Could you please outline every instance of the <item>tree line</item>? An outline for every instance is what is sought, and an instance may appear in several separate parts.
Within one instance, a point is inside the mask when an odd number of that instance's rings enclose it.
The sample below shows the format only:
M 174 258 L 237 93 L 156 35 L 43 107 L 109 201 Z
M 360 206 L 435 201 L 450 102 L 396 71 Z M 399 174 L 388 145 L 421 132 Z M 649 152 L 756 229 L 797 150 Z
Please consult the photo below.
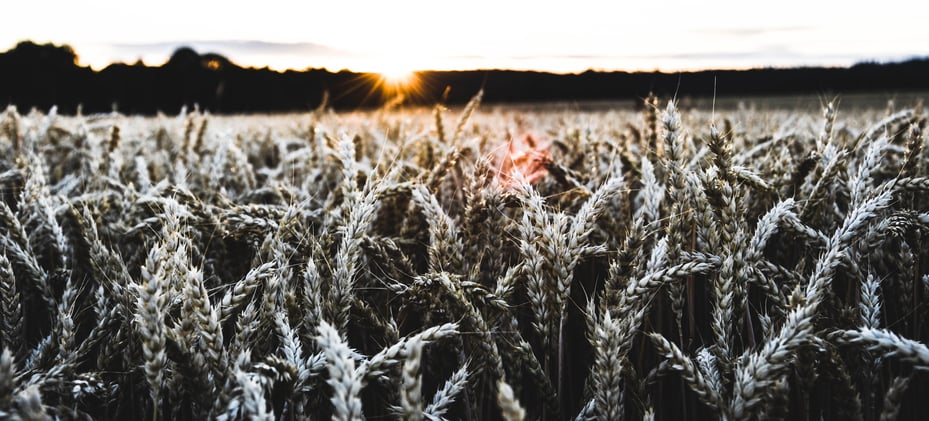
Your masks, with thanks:
M 395 101 L 397 93 L 375 74 L 313 69 L 280 72 L 265 68 L 245 68 L 218 54 L 201 54 L 189 48 L 180 48 L 161 66 L 115 63 L 99 71 L 78 65 L 78 56 L 70 46 L 40 45 L 25 40 L 0 56 L 0 101 L 24 110 L 35 108 L 46 110 L 54 105 L 64 114 L 116 111 L 135 114 L 174 113 L 184 106 L 197 106 L 215 113 L 295 112 L 318 108 L 321 104 L 338 109 L 374 108 Z M 650 94 L 698 97 L 734 95 L 835 94 L 929 90 L 929 57 L 894 63 L 862 63 L 846 68 L 822 68 L 812 67 L 781 69 L 721 70 L 675 73 L 649 72 L 587 72 L 567 75 L 510 70 L 432 71 L 417 73 L 415 86 L 403 91 L 405 104 L 421 105 L 465 103 L 480 87 L 485 89 L 485 103 L 560 101 L 619 100 L 635 101 Z

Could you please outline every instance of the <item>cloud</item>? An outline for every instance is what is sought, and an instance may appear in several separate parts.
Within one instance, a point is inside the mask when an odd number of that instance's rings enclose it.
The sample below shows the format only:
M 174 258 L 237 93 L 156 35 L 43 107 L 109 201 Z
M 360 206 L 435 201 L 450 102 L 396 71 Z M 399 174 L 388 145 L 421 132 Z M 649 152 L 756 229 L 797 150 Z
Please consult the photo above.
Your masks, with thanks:
M 666 53 L 642 54 L 552 54 L 534 55 L 482 56 L 456 56 L 464 58 L 495 59 L 504 57 L 508 59 L 529 61 L 540 60 L 618 60 L 653 60 L 657 61 L 668 60 L 720 61 L 753 61 L 763 64 L 767 61 L 792 61 L 802 64 L 806 63 L 813 65 L 821 62 L 828 63 L 846 61 L 852 62 L 862 60 L 862 54 L 858 53 L 838 52 L 822 54 L 813 54 L 797 51 L 789 44 L 770 44 L 750 49 L 730 50 L 726 51 L 710 50 L 670 51 Z
M 636 71 L 649 71 L 658 70 L 666 72 L 705 70 L 710 69 L 741 69 L 765 67 L 828 66 L 849 66 L 867 59 L 889 61 L 908 59 L 909 55 L 884 57 L 876 56 L 869 58 L 860 54 L 839 51 L 826 54 L 815 54 L 793 48 L 787 44 L 771 44 L 754 48 L 748 48 L 717 51 L 708 49 L 692 50 L 679 49 L 665 53 L 637 54 L 537 54 L 511 55 L 501 54 L 490 56 L 472 55 L 452 56 L 446 57 L 451 61 L 477 68 L 506 68 L 522 70 L 539 69 L 565 73 L 574 73 L 592 69 L 606 71 L 620 69 Z
M 693 34 L 704 35 L 708 35 L 722 37 L 756 37 L 766 35 L 782 35 L 788 33 L 806 32 L 816 30 L 811 26 L 783 26 L 779 27 L 744 27 L 722 28 L 704 28 L 687 31 Z
M 315 66 L 332 67 L 332 63 L 338 63 L 358 59 L 358 54 L 320 44 L 307 42 L 284 43 L 253 40 L 190 40 L 184 41 L 138 43 L 114 43 L 103 46 L 108 56 L 105 62 L 129 62 L 141 58 L 149 65 L 158 65 L 164 62 L 179 48 L 188 47 L 201 54 L 212 53 L 222 55 L 238 65 L 248 67 L 262 67 L 269 66 L 277 70 L 296 69 L 300 70 Z M 98 60 L 89 64 L 101 67 L 107 65 Z
M 705 51 L 674 53 L 660 56 L 656 56 L 652 58 L 698 62 L 724 62 L 752 64 L 759 66 L 773 65 L 777 66 L 790 65 L 788 66 L 849 65 L 868 59 L 860 53 L 842 52 L 814 54 L 803 52 L 799 52 L 787 45 L 771 45 L 750 50 L 720 52 L 716 51 Z M 909 56 L 904 55 L 897 57 L 873 57 L 899 60 L 909 58 Z
M 225 55 L 231 58 L 241 55 L 268 55 L 321 56 L 333 57 L 342 56 L 351 56 L 351 53 L 324 45 L 306 42 L 282 43 L 252 40 L 192 40 L 187 41 L 144 43 L 129 43 L 113 44 L 112 48 L 119 54 L 134 54 L 138 55 L 159 54 L 167 54 L 181 47 L 190 47 L 200 53 L 215 53 Z
M 824 54 L 814 54 L 783 40 L 772 42 L 761 42 L 754 46 L 730 45 L 713 48 L 713 42 L 693 47 L 679 46 L 670 51 L 626 54 L 614 50 L 603 54 L 593 53 L 578 54 L 567 51 L 548 54 L 451 54 L 428 57 L 416 57 L 419 61 L 412 60 L 409 65 L 419 69 L 449 70 L 453 69 L 508 68 L 516 70 L 545 70 L 557 72 L 580 72 L 588 69 L 611 70 L 617 69 L 674 71 L 704 69 L 810 66 L 846 66 L 869 59 L 878 60 L 908 59 L 910 55 L 865 57 L 860 53 L 838 50 Z M 259 67 L 269 66 L 276 70 L 318 68 L 327 68 L 333 71 L 345 68 L 362 71 L 378 71 L 382 66 L 383 57 L 373 57 L 316 43 L 304 42 L 284 43 L 253 40 L 193 40 L 183 42 L 123 43 L 109 46 L 115 54 L 111 59 L 127 62 L 143 57 L 148 64 L 158 64 L 169 57 L 176 49 L 187 46 L 201 53 L 218 53 L 242 66 Z M 721 35 L 756 36 L 767 33 L 808 30 L 800 26 L 776 28 L 737 28 L 705 31 Z

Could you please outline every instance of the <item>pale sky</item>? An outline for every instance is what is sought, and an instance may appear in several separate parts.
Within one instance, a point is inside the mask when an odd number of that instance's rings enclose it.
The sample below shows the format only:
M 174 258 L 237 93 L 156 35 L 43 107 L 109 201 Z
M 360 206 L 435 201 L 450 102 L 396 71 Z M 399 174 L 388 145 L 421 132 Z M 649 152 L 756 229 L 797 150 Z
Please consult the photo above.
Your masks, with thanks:
M 756 1 L 710 0 L 565 1 L 431 0 L 300 1 L 262 0 L 249 2 L 180 0 L 146 1 L 122 0 L 77 1 L 46 0 L 6 2 L 0 40 L 0 50 L 5 50 L 26 39 L 73 46 L 82 64 L 100 68 L 113 61 L 134 62 L 140 58 L 150 65 L 161 65 L 178 46 L 193 46 L 199 53 L 216 52 L 243 66 L 303 69 L 310 67 L 362 71 L 435 70 L 489 68 L 574 72 L 588 70 L 683 70 L 805 65 L 842 66 L 865 60 L 889 61 L 929 55 L 929 2 L 908 0 L 865 2 L 797 0 Z

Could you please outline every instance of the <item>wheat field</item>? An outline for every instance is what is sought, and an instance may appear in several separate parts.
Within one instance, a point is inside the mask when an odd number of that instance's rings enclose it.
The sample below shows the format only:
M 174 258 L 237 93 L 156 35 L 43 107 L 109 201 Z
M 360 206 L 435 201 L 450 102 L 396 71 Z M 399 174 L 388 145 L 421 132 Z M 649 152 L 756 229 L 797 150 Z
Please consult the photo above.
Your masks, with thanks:
M 0 121 L 0 419 L 384 419 L 425 420 L 698 419 L 919 419 L 929 414 L 926 399 L 929 362 L 929 245 L 921 240 L 929 228 L 927 114 L 920 102 L 844 112 L 839 99 L 815 110 L 685 109 L 672 100 L 649 97 L 643 110 L 520 110 L 480 107 L 480 93 L 466 107 L 338 113 L 325 110 L 285 116 L 216 116 L 198 111 L 152 117 L 118 115 L 65 116 L 7 108 Z

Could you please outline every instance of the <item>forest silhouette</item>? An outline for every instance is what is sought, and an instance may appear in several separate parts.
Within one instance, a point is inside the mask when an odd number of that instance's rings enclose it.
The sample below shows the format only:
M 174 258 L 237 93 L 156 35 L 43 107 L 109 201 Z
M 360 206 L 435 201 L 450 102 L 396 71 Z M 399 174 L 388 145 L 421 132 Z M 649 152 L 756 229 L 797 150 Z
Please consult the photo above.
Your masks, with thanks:
M 154 67 L 138 62 L 134 64 L 115 63 L 99 71 L 78 65 L 78 54 L 70 47 L 24 41 L 0 56 L 0 104 L 15 105 L 21 110 L 57 108 L 63 114 L 108 112 L 113 110 L 134 114 L 176 113 L 183 107 L 198 106 L 213 113 L 255 113 L 298 112 L 318 108 L 326 97 L 326 105 L 339 110 L 373 108 L 391 102 L 396 93 L 382 88 L 378 75 L 346 71 L 332 72 L 321 69 L 279 72 L 265 68 L 245 68 L 218 54 L 197 52 L 185 47 L 177 49 L 164 65 Z M 485 103 L 611 100 L 634 102 L 650 93 L 683 97 L 788 95 L 793 94 L 844 94 L 866 92 L 929 91 L 929 57 L 896 63 L 862 63 L 846 68 L 820 68 L 812 67 L 781 69 L 721 70 L 675 73 L 647 72 L 588 72 L 567 75 L 509 70 L 439 71 L 418 72 L 416 89 L 405 93 L 404 103 L 413 105 L 454 104 L 465 102 L 483 86 Z

